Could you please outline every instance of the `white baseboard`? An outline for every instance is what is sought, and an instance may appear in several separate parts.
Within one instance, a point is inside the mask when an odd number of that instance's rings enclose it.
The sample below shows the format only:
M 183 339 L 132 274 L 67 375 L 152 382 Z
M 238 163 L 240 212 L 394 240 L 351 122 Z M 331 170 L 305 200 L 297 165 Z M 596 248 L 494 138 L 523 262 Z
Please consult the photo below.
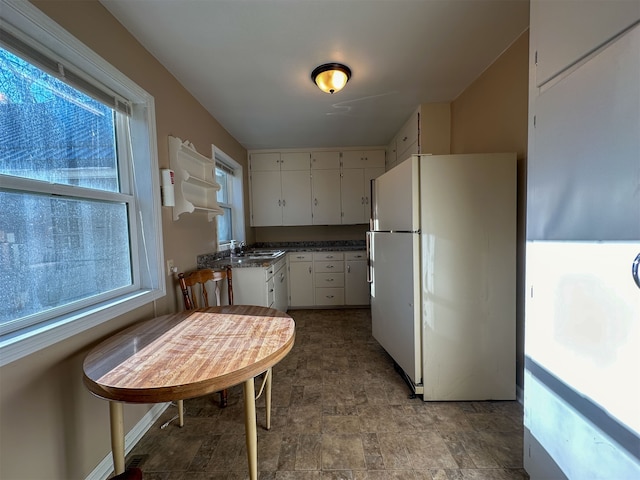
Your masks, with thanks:
M 155 404 L 132 429 L 125 436 L 125 455 L 129 453 L 171 403 L 162 403 L 160 404 Z M 113 462 L 111 453 L 109 453 L 84 480 L 106 480 L 113 469 Z

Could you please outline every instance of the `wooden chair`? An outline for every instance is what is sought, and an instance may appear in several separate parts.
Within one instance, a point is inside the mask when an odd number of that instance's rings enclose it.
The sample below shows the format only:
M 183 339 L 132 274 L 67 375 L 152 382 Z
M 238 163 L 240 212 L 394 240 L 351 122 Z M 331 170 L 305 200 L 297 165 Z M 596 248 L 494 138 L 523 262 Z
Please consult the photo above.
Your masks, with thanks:
M 233 302 L 232 269 L 228 265 L 224 271 L 216 271 L 209 269 L 196 270 L 187 274 L 179 273 L 178 277 L 183 296 L 184 306 L 186 310 L 200 308 L 200 302 L 198 298 L 202 300 L 202 307 L 209 307 L 208 293 L 205 284 L 210 281 L 214 282 L 215 293 L 217 305 L 221 305 L 221 293 L 220 284 L 223 280 L 227 279 L 228 302 L 231 306 Z
M 220 285 L 226 278 L 228 297 L 228 303 L 232 305 L 233 301 L 232 269 L 228 265 L 224 271 L 216 271 L 209 269 L 196 270 L 187 274 L 179 273 L 178 276 L 180 287 L 182 292 L 185 310 L 190 310 L 202 307 L 210 307 L 209 298 L 206 286 L 207 282 L 213 282 L 216 301 L 216 305 L 221 305 L 221 290 Z M 184 409 L 183 400 L 177 401 L 178 409 L 179 424 L 182 428 L 184 424 Z M 227 407 L 227 390 L 220 391 L 220 407 Z

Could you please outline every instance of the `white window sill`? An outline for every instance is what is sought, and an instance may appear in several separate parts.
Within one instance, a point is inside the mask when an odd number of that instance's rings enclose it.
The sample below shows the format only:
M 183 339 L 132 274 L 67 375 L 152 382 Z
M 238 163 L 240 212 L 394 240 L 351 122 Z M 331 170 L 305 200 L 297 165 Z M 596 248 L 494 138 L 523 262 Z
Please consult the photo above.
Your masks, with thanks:
M 83 310 L 69 314 L 61 318 L 57 318 L 49 322 L 32 326 L 0 337 L 0 367 L 8 364 L 80 333 L 149 303 L 165 295 L 162 290 L 144 290 L 125 295 L 115 300 L 92 306 Z

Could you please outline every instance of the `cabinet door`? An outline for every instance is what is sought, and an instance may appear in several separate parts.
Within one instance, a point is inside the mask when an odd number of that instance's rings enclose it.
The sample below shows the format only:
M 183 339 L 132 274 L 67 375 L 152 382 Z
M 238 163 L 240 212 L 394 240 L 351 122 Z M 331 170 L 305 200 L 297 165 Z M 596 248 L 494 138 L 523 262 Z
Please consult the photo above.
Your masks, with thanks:
M 285 171 L 281 171 L 282 193 L 282 225 L 311 225 L 312 221 L 311 200 L 311 179 L 310 170 Z
M 353 168 L 384 167 L 385 166 L 385 154 L 384 150 L 368 150 L 366 151 L 346 151 L 342 152 L 342 168 Z
M 286 312 L 288 308 L 288 300 L 287 269 L 285 264 L 273 275 L 274 291 L 274 299 L 273 308 L 281 311 Z
M 397 157 L 396 142 L 396 138 L 395 136 L 386 148 L 385 153 L 385 170 L 389 170 L 396 165 Z
M 369 168 L 365 169 L 364 174 L 364 217 L 363 219 L 365 223 L 368 223 L 371 217 L 371 181 L 386 172 L 384 167 L 376 167 L 374 168 Z
M 345 283 L 345 301 L 346 305 L 365 305 L 369 304 L 369 285 L 367 281 L 367 270 L 366 261 L 362 260 L 346 262 Z
M 280 171 L 281 156 L 279 152 L 272 152 L 270 153 L 252 153 L 250 156 L 250 167 L 252 172 L 259 171 Z
M 397 135 L 397 163 L 400 163 L 404 161 L 412 154 L 417 154 L 419 146 L 419 117 L 418 112 L 414 112 L 409 118 Z
M 313 265 L 311 261 L 305 262 L 290 262 L 289 268 L 290 302 L 290 306 L 295 307 L 306 307 L 314 305 Z
M 252 226 L 277 226 L 282 225 L 282 217 L 280 171 L 252 171 L 251 178 Z
M 312 173 L 312 187 L 313 201 L 312 208 L 314 225 L 329 225 L 341 223 L 340 177 L 340 169 L 333 169 L 331 170 L 317 170 Z
M 312 153 L 311 166 L 312 170 L 340 169 L 340 152 L 336 151 L 320 151 Z
M 308 152 L 287 152 L 281 154 L 280 168 L 282 171 L 299 170 L 310 170 L 311 154 Z
M 342 224 L 353 224 L 366 223 L 364 216 L 365 207 L 364 174 L 365 170 L 361 168 L 343 169 L 341 181 Z

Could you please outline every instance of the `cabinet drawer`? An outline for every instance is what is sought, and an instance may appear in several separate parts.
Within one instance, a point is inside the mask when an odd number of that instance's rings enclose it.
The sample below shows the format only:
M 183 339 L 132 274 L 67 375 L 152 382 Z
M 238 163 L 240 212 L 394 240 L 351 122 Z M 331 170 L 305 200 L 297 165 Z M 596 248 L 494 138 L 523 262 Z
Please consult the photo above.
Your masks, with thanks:
M 293 253 L 289 253 L 289 261 L 292 262 L 299 262 L 312 261 L 313 259 L 313 253 L 309 252 L 291 252 Z
M 314 271 L 317 273 L 323 273 L 344 272 L 344 262 L 341 260 L 337 261 L 326 261 L 314 262 Z
M 316 273 L 315 278 L 315 284 L 317 288 L 324 287 L 344 287 L 344 273 Z
M 313 254 L 313 259 L 316 261 L 332 261 L 343 260 L 344 256 L 343 252 L 317 252 Z
M 315 303 L 319 306 L 340 305 L 344 305 L 344 288 L 316 288 L 316 299 Z
M 356 252 L 346 252 L 345 255 L 345 260 L 366 260 L 366 252 L 364 251 L 358 251 Z

